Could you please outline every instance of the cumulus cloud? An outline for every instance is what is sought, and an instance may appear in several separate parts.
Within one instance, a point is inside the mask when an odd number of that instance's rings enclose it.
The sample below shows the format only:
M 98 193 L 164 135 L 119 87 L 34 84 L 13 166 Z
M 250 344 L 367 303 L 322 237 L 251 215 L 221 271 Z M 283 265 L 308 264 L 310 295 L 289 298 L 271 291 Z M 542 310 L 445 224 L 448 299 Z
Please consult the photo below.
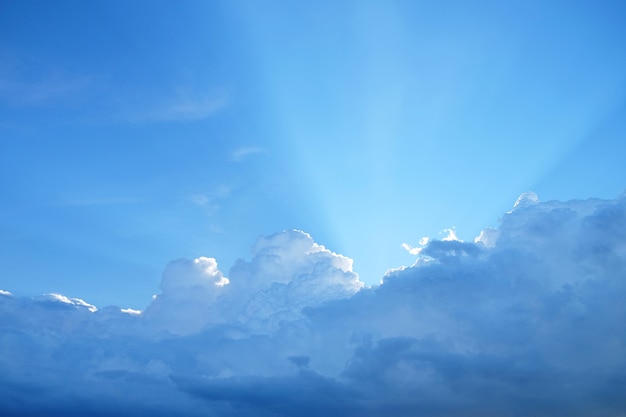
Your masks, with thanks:
M 421 241 L 414 265 L 388 271 L 380 286 L 366 288 L 352 269 L 352 261 L 319 245 L 305 232 L 286 231 L 258 239 L 248 260 L 238 260 L 226 275 L 212 257 L 170 262 L 163 275 L 160 293 L 142 313 L 110 306 L 95 311 L 87 301 L 55 294 L 29 300 L 0 292 L 0 410 L 1 415 L 138 415 L 279 416 L 416 416 L 623 416 L 626 412 L 623 393 L 626 376 L 626 279 L 626 196 L 614 200 L 540 201 L 527 192 L 512 211 L 504 215 L 498 229 L 486 229 L 471 243 L 448 238 Z
M 304 307 L 312 307 L 327 301 L 349 297 L 362 288 L 363 284 L 352 270 L 352 260 L 330 251 L 314 242 L 310 235 L 300 231 L 290 230 L 259 239 L 252 249 L 251 261 L 238 260 L 231 270 L 228 279 L 218 268 L 214 258 L 198 258 L 193 261 L 181 260 L 170 263 L 165 270 L 161 285 L 161 292 L 147 308 L 144 315 L 155 327 L 175 333 L 184 334 L 197 331 L 211 324 L 224 323 L 235 323 L 254 327 L 257 332 L 266 332 L 277 327 L 281 321 L 299 318 Z
M 198 331 L 211 321 L 212 315 L 211 307 L 229 281 L 218 268 L 216 260 L 212 258 L 202 257 L 193 260 L 181 259 L 168 264 L 162 278 L 161 285 L 161 294 L 155 297 L 144 313 L 144 317 L 160 329 L 180 334 Z

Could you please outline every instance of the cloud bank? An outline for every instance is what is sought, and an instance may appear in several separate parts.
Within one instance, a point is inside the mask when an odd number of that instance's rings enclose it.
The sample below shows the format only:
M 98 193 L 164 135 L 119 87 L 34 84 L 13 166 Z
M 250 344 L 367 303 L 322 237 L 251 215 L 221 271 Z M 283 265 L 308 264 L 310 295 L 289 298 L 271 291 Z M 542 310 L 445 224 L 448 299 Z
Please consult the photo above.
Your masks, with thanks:
M 414 265 L 389 271 L 379 286 L 366 288 L 352 269 L 352 261 L 315 243 L 307 233 L 289 230 L 256 241 L 250 260 L 240 260 L 225 274 L 214 259 L 206 257 L 170 262 L 163 275 L 160 292 L 143 312 L 115 307 L 96 308 L 84 300 L 56 294 L 31 299 L 14 297 L 7 289 L 0 290 L 0 415 L 51 415 L 328 416 L 626 416 L 626 236 L 626 199 L 540 202 L 534 193 L 525 193 L 502 219 L 498 229 L 485 229 L 473 243 L 447 239 L 422 240 Z

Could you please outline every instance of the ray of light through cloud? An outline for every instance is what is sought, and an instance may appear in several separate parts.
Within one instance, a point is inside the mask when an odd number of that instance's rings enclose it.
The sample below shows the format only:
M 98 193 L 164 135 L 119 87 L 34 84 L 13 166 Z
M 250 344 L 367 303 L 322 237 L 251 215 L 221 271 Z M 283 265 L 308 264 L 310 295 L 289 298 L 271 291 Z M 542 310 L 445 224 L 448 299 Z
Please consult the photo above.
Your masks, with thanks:
M 351 416 L 622 416 L 626 336 L 624 332 L 626 188 L 626 8 L 620 1 L 356 1 L 289 2 L 281 0 L 88 2 L 0 2 L 0 415 Z

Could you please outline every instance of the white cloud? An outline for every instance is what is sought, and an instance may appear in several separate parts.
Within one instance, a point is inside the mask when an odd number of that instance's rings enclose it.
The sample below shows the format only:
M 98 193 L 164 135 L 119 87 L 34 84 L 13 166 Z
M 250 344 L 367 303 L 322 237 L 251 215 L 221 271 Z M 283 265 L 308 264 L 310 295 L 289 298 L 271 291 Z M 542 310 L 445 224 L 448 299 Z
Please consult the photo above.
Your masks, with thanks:
M 412 255 L 417 255 L 420 253 L 423 248 L 421 247 L 414 247 L 406 243 L 402 243 L 402 245 L 401 246 Z
M 494 247 L 497 241 L 499 233 L 497 229 L 493 228 L 484 228 L 480 233 L 474 240 L 475 243 L 480 243 L 488 247 Z
M 162 293 L 153 299 L 152 303 L 144 311 L 145 318 L 150 321 L 152 326 L 178 334 L 186 334 L 196 332 L 200 330 L 213 320 L 216 313 L 212 312 L 211 308 L 216 299 L 222 294 L 224 287 L 228 285 L 229 281 L 218 268 L 215 258 L 200 257 L 192 261 L 185 259 L 181 259 L 168 264 L 162 278 L 161 285 Z
M 419 247 L 414 247 L 406 243 L 402 243 L 402 248 L 409 252 L 412 255 L 419 255 L 423 249 L 428 243 L 430 239 L 429 237 L 422 237 L 419 241 Z
M 170 263 L 166 269 L 161 285 L 162 292 L 145 311 L 144 315 L 159 328 L 163 328 L 173 333 L 182 334 L 199 331 L 211 324 L 224 323 L 238 323 L 254 327 L 255 331 L 266 332 L 276 328 L 281 321 L 299 318 L 304 308 L 315 306 L 328 301 L 349 297 L 361 289 L 363 284 L 352 270 L 352 260 L 330 251 L 314 242 L 310 235 L 296 230 L 289 230 L 267 237 L 261 237 L 253 247 L 251 261 L 239 260 L 231 270 L 227 279 L 218 268 L 215 259 L 202 257 L 193 261 L 181 260 Z
M 8 291 L 2 290 L 0 288 L 0 295 L 8 296 L 12 296 L 12 293 Z
M 161 290 L 165 293 L 169 293 L 179 291 L 206 289 L 212 290 L 216 287 L 222 287 L 228 284 L 228 280 L 217 267 L 217 261 L 213 258 L 208 258 L 203 256 L 190 261 L 183 259 L 170 263 L 165 271 L 161 285 Z
M 84 308 L 92 312 L 97 312 L 97 307 L 88 303 L 83 300 L 79 298 L 70 298 L 65 296 L 61 294 L 53 293 L 49 293 L 38 298 L 41 300 L 45 300 L 67 304 L 73 306 L 80 308 Z
M 455 228 L 447 228 L 449 229 L 444 229 L 443 233 L 448 233 L 446 234 L 448 235 L 441 239 L 443 241 L 459 241 L 458 237 L 457 237 Z
M 406 416 L 528 415 L 539 416 L 617 416 L 626 413 L 622 382 L 626 377 L 626 303 L 626 196 L 609 201 L 597 200 L 535 203 L 505 214 L 498 229 L 486 229 L 475 243 L 441 239 L 422 240 L 419 256 L 432 260 L 387 272 L 382 285 L 365 289 L 352 268 L 352 261 L 317 244 L 303 231 L 286 231 L 257 240 L 250 259 L 237 261 L 226 277 L 214 259 L 206 257 L 169 263 L 162 277 L 161 292 L 143 312 L 108 307 L 92 312 L 85 301 L 56 294 L 37 299 L 0 296 L 0 415 L 73 414 L 77 403 L 82 413 L 99 411 L 111 415 L 182 415 L 247 416 L 383 415 Z
M 125 308 L 127 309 L 120 309 L 121 312 L 126 314 L 133 315 L 139 315 L 142 313 L 141 310 L 138 310 L 130 308 Z
M 529 191 L 521 194 L 514 204 L 513 210 L 524 208 L 535 204 L 539 201 L 537 194 L 531 191 Z

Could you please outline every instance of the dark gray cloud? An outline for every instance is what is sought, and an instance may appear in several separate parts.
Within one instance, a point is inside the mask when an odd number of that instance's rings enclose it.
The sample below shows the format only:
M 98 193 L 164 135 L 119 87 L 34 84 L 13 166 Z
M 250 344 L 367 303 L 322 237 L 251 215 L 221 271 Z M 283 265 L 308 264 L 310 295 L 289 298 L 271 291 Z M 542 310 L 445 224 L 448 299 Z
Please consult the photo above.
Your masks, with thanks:
M 111 306 L 98 310 L 83 300 L 54 294 L 32 299 L 15 297 L 5 290 L 0 293 L 0 415 L 66 415 L 341 416 L 622 416 L 626 414 L 626 243 L 626 199 L 538 203 L 535 195 L 527 194 L 502 219 L 498 229 L 486 229 L 476 241 L 432 240 L 419 251 L 415 265 L 390 271 L 378 287 L 364 288 L 348 259 L 319 246 L 304 232 L 288 231 L 258 240 L 249 261 L 238 261 L 228 274 L 221 273 L 214 259 L 179 260 L 166 267 L 160 293 L 140 315 Z

